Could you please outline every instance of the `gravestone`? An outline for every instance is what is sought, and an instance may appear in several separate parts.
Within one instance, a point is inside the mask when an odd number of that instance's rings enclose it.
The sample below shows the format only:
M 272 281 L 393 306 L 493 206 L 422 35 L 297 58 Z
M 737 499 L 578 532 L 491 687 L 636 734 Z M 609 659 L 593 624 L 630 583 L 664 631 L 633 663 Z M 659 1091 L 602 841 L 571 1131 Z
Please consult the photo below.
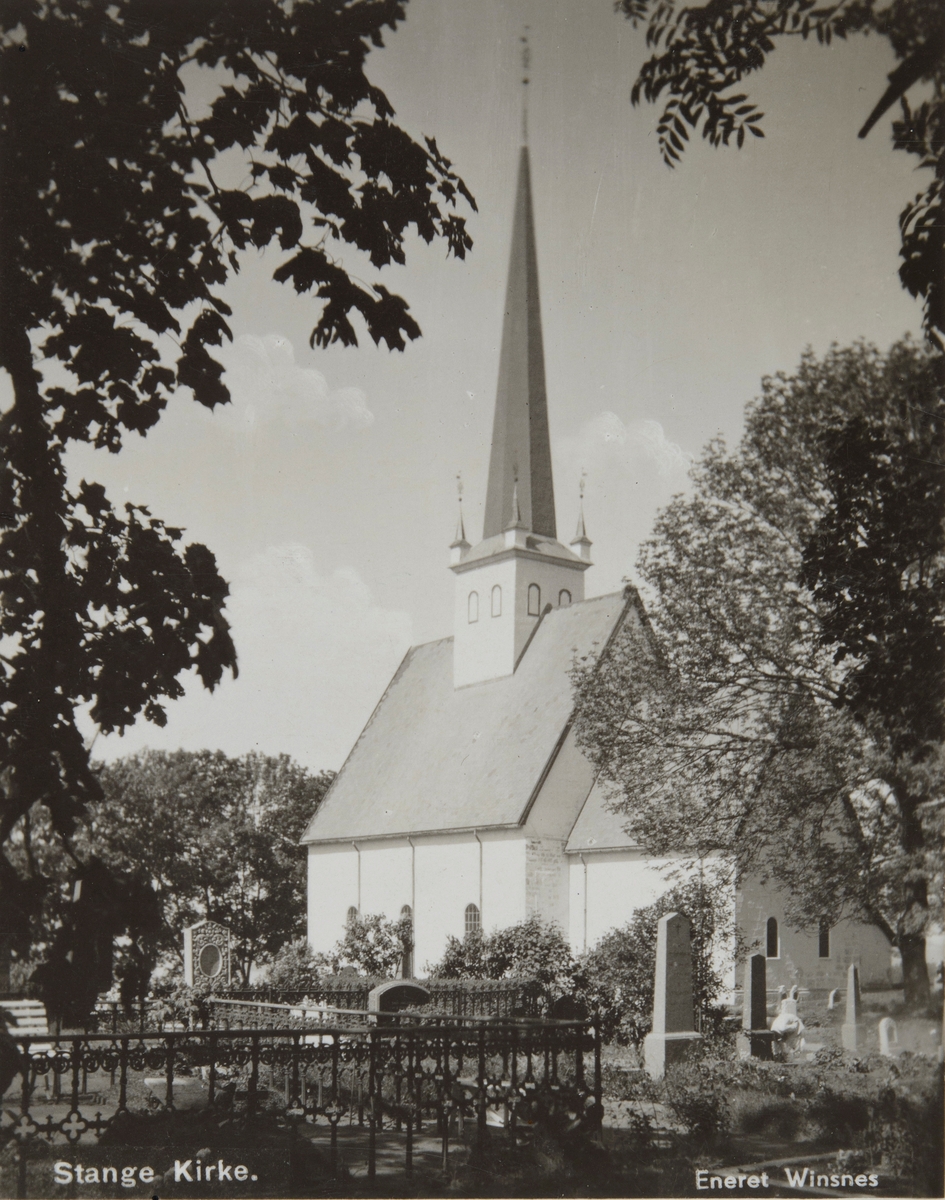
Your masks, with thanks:
M 846 997 L 845 1020 L 841 1028 L 841 1038 L 843 1049 L 854 1052 L 863 1046 L 863 1029 L 860 1019 L 860 996 L 859 973 L 857 964 L 851 964 L 848 969 Z
M 668 1066 L 685 1061 L 690 1047 L 702 1037 L 694 1028 L 690 934 L 689 922 L 683 915 L 673 913 L 662 917 L 658 924 L 652 1032 L 647 1035 L 644 1044 L 644 1067 L 651 1078 L 662 1078 Z
M 204 920 L 184 930 L 184 966 L 185 982 L 192 987 L 201 983 L 212 982 L 220 984 L 229 983 L 231 976 L 231 943 L 229 928 L 211 920 Z
M 828 1011 L 831 1011 L 836 1008 L 839 1002 L 840 991 L 837 987 L 830 991 L 828 998 Z
M 558 998 L 551 1004 L 548 1013 L 549 1018 L 556 1020 L 585 1020 L 587 1016 L 587 1007 L 583 1002 L 574 997 L 566 995 Z
M 379 1023 L 384 1023 L 384 1014 L 390 1015 L 430 1003 L 430 994 L 427 989 L 415 983 L 395 980 L 378 985 L 370 991 L 368 998 L 368 1012 L 376 1015 L 374 1019 Z
M 753 1037 L 752 1032 L 762 1031 L 767 1035 L 766 992 L 766 960 L 764 955 L 756 954 L 749 957 L 745 965 L 742 1014 L 742 1030 L 737 1041 L 739 1057 L 743 1058 L 754 1057 L 765 1059 L 771 1059 L 771 1040 L 769 1036 Z
M 898 1032 L 895 1021 L 890 1017 L 885 1017 L 879 1023 L 878 1029 L 880 1054 L 887 1057 L 896 1057 L 902 1052 L 899 1045 Z

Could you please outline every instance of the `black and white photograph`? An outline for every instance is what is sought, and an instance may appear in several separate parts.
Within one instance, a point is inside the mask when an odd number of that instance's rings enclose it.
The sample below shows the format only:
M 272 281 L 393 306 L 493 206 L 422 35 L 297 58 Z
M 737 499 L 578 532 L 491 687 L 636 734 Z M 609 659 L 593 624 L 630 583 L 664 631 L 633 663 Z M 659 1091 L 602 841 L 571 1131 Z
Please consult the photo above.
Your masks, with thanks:
M 942 1197 L 945 740 L 945 3 L 926 0 L 0 0 L 0 1198 L 613 1197 Z

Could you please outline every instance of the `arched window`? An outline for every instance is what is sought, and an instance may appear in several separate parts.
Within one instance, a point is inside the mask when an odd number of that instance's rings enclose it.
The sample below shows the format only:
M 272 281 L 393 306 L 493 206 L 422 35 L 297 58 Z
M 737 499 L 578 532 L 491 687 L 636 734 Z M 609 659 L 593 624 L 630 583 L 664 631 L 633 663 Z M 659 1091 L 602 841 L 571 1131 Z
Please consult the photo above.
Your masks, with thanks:
M 358 915 L 358 911 L 357 907 L 352 905 L 348 908 L 346 916 L 346 925 L 351 925 L 357 921 Z
M 818 954 L 820 958 L 830 958 L 830 925 L 825 921 L 821 921 L 819 929 L 819 943 Z
M 570 605 L 572 601 L 572 597 L 570 591 L 566 589 L 562 589 L 559 593 L 559 607 L 566 607 Z
M 471 903 L 466 906 L 464 914 L 465 918 L 464 931 L 466 936 L 481 931 L 481 917 L 479 909 L 475 904 Z
M 468 597 L 468 623 L 474 623 L 478 621 L 479 615 L 479 600 L 477 591 L 471 591 Z
M 492 617 L 497 617 L 501 616 L 502 608 L 502 590 L 500 585 L 494 585 L 491 594 L 491 613 Z
M 540 588 L 538 584 L 533 583 L 528 586 L 527 607 L 527 612 L 529 616 L 538 616 L 540 613 Z
M 402 958 L 401 975 L 402 979 L 411 979 L 414 973 L 413 958 L 413 931 L 412 910 L 410 905 L 404 905 L 400 912 L 401 920 L 408 926 L 404 930 L 404 949 Z
M 775 959 L 779 957 L 779 946 L 778 923 L 776 918 L 770 917 L 767 922 L 766 927 L 766 957 Z

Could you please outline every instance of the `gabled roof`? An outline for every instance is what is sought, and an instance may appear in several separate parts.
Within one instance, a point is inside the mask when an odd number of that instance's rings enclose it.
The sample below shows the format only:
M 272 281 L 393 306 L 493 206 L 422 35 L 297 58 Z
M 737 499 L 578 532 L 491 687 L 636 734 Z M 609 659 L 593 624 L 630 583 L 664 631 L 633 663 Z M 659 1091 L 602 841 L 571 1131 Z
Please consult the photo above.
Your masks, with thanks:
M 600 653 L 636 600 L 635 592 L 607 595 L 548 612 L 538 626 L 518 669 L 510 676 L 457 689 L 453 687 L 453 638 L 414 647 L 408 652 L 343 767 L 309 825 L 302 842 L 358 841 L 381 837 L 520 825 L 525 819 L 545 771 L 559 748 L 574 707 L 569 671 L 576 658 Z
M 625 817 L 614 812 L 610 805 L 608 788 L 598 779 L 592 788 L 573 827 L 565 849 L 566 853 L 592 852 L 613 849 L 636 849 L 638 845 L 624 830 Z

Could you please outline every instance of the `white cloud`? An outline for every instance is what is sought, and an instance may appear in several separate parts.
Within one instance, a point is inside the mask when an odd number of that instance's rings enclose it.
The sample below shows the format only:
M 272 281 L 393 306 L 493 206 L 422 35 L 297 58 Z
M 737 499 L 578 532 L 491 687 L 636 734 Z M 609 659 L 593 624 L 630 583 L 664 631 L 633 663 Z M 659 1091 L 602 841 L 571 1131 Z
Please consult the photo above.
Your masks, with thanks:
M 162 730 L 142 722 L 123 738 L 98 739 L 95 754 L 111 759 L 147 746 L 167 748 L 219 748 L 234 755 L 255 747 L 267 753 L 286 752 L 313 768 L 339 768 L 411 642 L 411 619 L 406 612 L 381 608 L 356 570 L 346 567 L 325 575 L 316 569 L 311 551 L 302 544 L 275 546 L 245 562 L 235 575 L 226 609 L 239 655 L 240 676 L 235 682 L 227 677 L 213 696 L 193 682 L 185 698 L 168 706 L 169 725 Z
M 639 460 L 648 459 L 655 465 L 660 476 L 667 478 L 673 475 L 684 476 L 694 460 L 692 455 L 682 449 L 679 445 L 668 440 L 661 424 L 655 420 L 643 419 L 625 423 L 617 414 L 605 410 L 583 426 L 576 440 L 590 461 L 619 463 L 628 468 L 639 470 L 644 464 Z
M 219 410 L 219 415 L 229 426 L 247 432 L 276 421 L 292 426 L 313 423 L 338 430 L 362 430 L 373 424 L 374 418 L 363 391 L 355 386 L 331 390 L 325 377 L 319 370 L 297 364 L 292 342 L 282 335 L 273 333 L 262 337 L 243 334 L 216 352 L 225 369 L 224 380 L 231 393 L 232 403 Z
M 569 507 L 576 513 L 578 479 L 586 473 L 585 513 L 587 530 L 594 543 L 591 554 L 596 567 L 586 583 L 592 595 L 618 589 L 625 577 L 633 578 L 639 544 L 649 537 L 656 512 L 668 503 L 673 494 L 686 490 L 693 455 L 668 439 L 660 422 L 644 418 L 626 422 L 612 411 L 601 411 L 584 423 L 573 438 L 555 439 L 554 452 L 560 529 L 572 529 Z

